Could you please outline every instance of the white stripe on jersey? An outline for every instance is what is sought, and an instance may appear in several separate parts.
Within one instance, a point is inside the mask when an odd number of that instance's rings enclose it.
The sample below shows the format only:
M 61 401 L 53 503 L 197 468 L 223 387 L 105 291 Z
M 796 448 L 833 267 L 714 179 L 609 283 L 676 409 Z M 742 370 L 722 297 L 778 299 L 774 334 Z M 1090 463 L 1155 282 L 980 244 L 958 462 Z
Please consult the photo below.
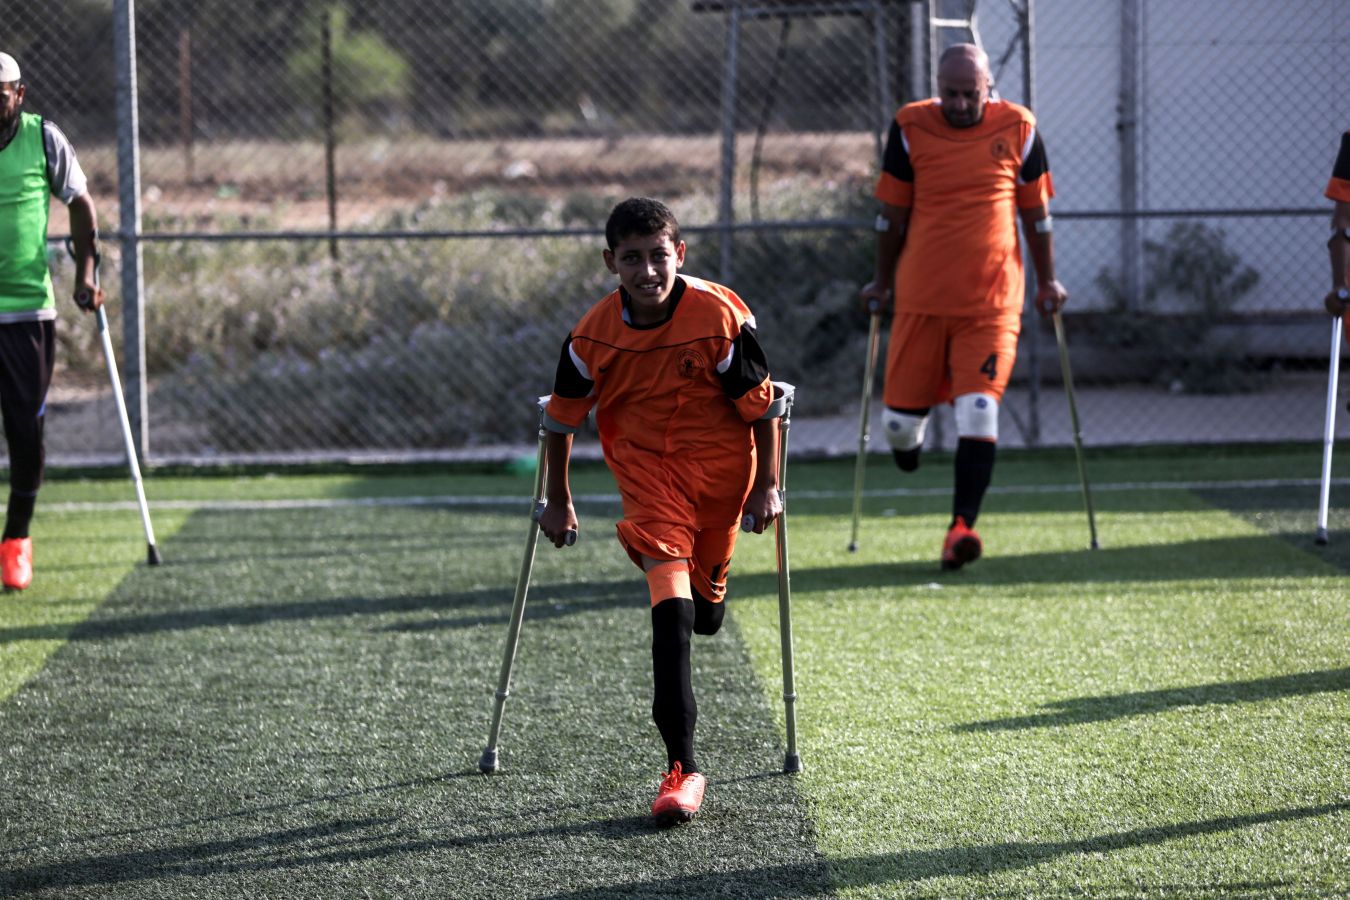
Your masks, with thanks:
M 569 357 L 578 370 L 582 377 L 589 381 L 594 381 L 586 365 L 576 352 L 572 344 L 568 343 L 568 349 Z
M 1036 129 L 1033 127 L 1030 131 L 1021 153 L 1021 163 L 1024 166 L 1034 145 L 1036 138 Z M 1019 167 L 1019 172 L 1016 180 L 1018 184 L 1026 184 L 1021 175 L 1021 170 Z

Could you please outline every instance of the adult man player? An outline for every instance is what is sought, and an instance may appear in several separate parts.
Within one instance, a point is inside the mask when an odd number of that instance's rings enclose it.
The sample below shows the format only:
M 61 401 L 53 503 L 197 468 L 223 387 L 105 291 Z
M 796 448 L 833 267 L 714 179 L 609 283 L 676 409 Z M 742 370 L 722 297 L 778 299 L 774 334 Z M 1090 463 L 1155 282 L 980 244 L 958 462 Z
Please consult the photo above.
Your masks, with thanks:
M 46 398 L 54 367 L 56 309 L 46 250 L 50 194 L 66 203 L 76 259 L 75 299 L 88 312 L 102 304 L 102 294 L 95 281 L 96 210 L 81 169 L 69 141 L 55 125 L 37 115 L 21 112 L 25 91 L 18 64 L 10 54 L 0 52 L 0 410 L 10 458 L 10 488 L 3 537 L 0 541 L 0 572 L 5 590 L 22 590 L 32 582 L 32 545 L 29 528 L 44 470 L 43 430 Z
M 1350 307 L 1350 130 L 1342 135 L 1339 153 L 1324 195 L 1335 202 L 1332 221 L 1332 232 L 1329 242 L 1332 288 L 1325 300 L 1325 307 L 1331 316 L 1343 316 Z
M 938 73 L 939 97 L 905 105 L 892 122 L 875 195 L 881 204 L 875 274 L 860 294 L 871 312 L 894 306 L 885 379 L 883 427 L 900 470 L 916 470 L 932 406 L 952 401 L 958 434 L 952 519 L 940 554 L 943 569 L 956 569 L 980 557 L 983 545 L 973 527 L 992 474 L 998 430 L 998 409 L 1013 367 L 1024 296 L 1022 264 L 1015 219 L 1020 216 L 1031 250 L 1038 283 L 1035 303 L 1043 315 L 1059 311 L 1068 295 L 1055 276 L 1051 224 L 1046 204 L 1054 192 L 1046 155 L 1031 112 L 1017 104 L 990 98 L 991 79 L 987 54 L 973 44 L 956 44 L 941 54 Z

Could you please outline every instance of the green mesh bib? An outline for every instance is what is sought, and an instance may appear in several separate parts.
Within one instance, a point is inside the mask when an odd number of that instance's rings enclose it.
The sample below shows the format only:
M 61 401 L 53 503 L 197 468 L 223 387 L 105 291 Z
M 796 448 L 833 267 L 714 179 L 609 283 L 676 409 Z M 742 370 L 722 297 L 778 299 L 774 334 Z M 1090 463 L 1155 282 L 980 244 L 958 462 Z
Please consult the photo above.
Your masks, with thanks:
M 41 116 L 21 113 L 20 125 L 11 143 L 0 152 L 0 313 L 33 311 L 55 307 L 51 278 L 47 263 L 46 243 L 50 198 Z

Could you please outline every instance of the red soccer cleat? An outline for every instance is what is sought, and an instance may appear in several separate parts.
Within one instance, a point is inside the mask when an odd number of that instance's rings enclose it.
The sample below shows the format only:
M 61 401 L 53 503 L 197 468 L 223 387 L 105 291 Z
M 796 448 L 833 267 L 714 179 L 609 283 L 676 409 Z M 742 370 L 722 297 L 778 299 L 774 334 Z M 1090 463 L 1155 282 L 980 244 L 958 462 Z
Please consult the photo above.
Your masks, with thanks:
M 982 552 L 982 545 L 979 535 L 966 525 L 963 517 L 957 516 L 945 537 L 941 558 L 941 566 L 943 570 L 955 570 L 979 558 Z
M 663 778 L 658 795 L 651 807 L 652 814 L 661 825 L 671 825 L 690 821 L 699 810 L 707 781 L 701 773 L 683 774 L 681 763 L 677 761 Z
M 32 542 L 30 537 L 9 539 L 0 542 L 0 572 L 5 590 L 23 590 L 32 583 Z

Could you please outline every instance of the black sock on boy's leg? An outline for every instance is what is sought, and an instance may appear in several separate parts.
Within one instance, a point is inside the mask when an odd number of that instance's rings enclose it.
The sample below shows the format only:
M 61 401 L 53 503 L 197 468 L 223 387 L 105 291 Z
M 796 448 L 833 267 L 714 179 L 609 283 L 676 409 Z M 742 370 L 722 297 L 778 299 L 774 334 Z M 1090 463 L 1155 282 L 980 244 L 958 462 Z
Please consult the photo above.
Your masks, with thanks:
M 958 516 L 963 519 L 967 527 L 973 527 L 979 512 L 983 497 L 991 481 L 996 452 L 996 442 L 967 438 L 959 438 L 955 458 L 955 486 L 953 498 L 953 523 Z
M 713 635 L 719 631 L 723 622 L 725 611 L 725 602 L 714 602 L 702 596 L 698 591 L 693 589 L 693 607 L 694 611 L 693 632 L 702 635 Z
M 694 602 L 687 598 L 672 597 L 659 602 L 652 608 L 654 697 L 652 715 L 667 749 L 669 765 L 679 761 L 685 774 L 698 771 L 694 756 L 693 747 L 697 710 L 691 681 L 690 642 L 694 621 Z
M 3 534 L 3 539 L 24 538 L 29 536 L 30 523 L 34 513 L 37 492 L 16 492 L 11 490 L 8 500 L 7 512 Z

